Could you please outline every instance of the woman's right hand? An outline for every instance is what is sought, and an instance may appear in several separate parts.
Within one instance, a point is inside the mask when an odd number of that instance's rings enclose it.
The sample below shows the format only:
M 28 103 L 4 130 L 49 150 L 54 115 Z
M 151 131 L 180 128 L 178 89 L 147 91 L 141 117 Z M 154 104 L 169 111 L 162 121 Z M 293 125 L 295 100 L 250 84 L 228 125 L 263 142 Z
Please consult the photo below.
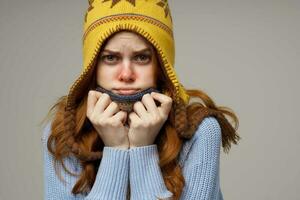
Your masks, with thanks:
M 127 117 L 127 113 L 120 110 L 116 102 L 111 101 L 109 94 L 98 92 L 99 91 L 90 90 L 88 94 L 87 107 L 87 116 L 98 133 L 105 145 L 105 146 L 114 147 L 122 149 L 128 149 L 129 145 L 128 132 L 129 128 L 123 125 L 126 121 Z

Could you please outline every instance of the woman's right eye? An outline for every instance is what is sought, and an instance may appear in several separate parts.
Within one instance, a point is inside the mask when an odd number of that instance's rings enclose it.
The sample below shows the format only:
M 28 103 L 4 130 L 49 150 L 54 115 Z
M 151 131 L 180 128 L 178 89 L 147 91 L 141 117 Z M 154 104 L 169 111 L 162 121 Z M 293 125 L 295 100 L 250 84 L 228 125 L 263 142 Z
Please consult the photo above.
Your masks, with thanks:
M 114 55 L 103 55 L 102 57 L 101 55 L 101 60 L 109 63 L 117 61 L 118 57 Z

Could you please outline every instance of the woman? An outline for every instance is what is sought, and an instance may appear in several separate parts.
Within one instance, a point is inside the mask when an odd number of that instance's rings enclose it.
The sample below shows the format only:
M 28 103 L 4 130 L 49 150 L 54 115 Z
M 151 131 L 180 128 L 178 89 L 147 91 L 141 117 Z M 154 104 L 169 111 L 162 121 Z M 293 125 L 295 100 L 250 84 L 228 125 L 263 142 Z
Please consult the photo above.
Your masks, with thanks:
M 172 21 L 167 1 L 144 0 L 106 1 L 90 1 L 90 6 L 85 18 L 83 44 L 84 52 L 84 67 L 79 77 L 71 87 L 68 95 L 62 97 L 49 111 L 47 119 L 53 114 L 43 132 L 44 160 L 45 199 L 130 199 L 134 200 L 171 199 L 177 200 L 200 199 L 223 199 L 219 181 L 220 144 L 227 153 L 232 143 L 236 144 L 240 138 L 236 133 L 238 122 L 236 115 L 226 107 L 219 107 L 201 90 L 186 90 L 179 82 L 174 69 L 174 41 L 172 29 Z M 144 94 L 141 99 L 130 104 L 132 108 L 127 111 L 121 109 L 122 104 L 112 99 L 114 94 L 122 98 L 128 95 L 140 94 L 150 88 L 154 88 L 155 92 Z M 223 114 L 230 116 L 236 122 L 234 129 Z M 204 103 L 197 102 L 189 103 L 190 97 L 199 97 Z

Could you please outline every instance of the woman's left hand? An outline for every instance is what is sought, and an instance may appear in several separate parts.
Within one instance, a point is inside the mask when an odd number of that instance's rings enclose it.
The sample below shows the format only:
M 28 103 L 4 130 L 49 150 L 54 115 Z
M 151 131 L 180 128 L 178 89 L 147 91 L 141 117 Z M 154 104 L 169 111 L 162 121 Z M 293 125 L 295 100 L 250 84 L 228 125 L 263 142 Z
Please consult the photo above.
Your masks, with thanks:
M 134 147 L 145 146 L 153 144 L 155 139 L 159 132 L 161 128 L 167 119 L 172 106 L 172 98 L 166 95 L 159 93 L 153 92 L 150 94 L 145 94 L 141 101 L 136 102 L 133 106 L 133 111 L 129 115 L 129 130 L 128 135 L 130 147 Z M 156 105 L 154 99 L 160 102 L 161 104 L 158 108 Z

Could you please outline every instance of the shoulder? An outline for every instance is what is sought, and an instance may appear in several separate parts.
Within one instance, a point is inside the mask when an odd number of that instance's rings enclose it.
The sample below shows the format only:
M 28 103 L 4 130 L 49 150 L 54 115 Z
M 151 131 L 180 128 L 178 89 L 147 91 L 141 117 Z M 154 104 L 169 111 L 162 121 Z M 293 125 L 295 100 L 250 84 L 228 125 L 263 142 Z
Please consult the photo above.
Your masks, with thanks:
M 199 125 L 194 134 L 192 138 L 186 141 L 186 143 L 194 143 L 200 140 L 212 140 L 210 141 L 216 140 L 220 140 L 221 138 L 221 127 L 217 119 L 213 116 L 207 116 L 209 117 L 205 117 Z
M 219 154 L 222 139 L 221 128 L 220 124 L 216 118 L 212 116 L 207 116 L 209 117 L 205 117 L 199 125 L 194 134 L 192 138 L 184 142 L 183 145 L 182 149 L 180 153 L 180 162 L 182 166 L 184 162 L 188 160 L 198 162 L 200 158 L 201 159 L 207 158 L 207 157 L 212 155 L 212 154 L 216 155 Z
M 219 140 L 221 137 L 221 127 L 218 121 L 215 117 L 211 116 L 207 116 L 209 117 L 205 117 L 199 125 L 193 137 L 194 140 L 199 140 L 203 139 L 212 140 Z

